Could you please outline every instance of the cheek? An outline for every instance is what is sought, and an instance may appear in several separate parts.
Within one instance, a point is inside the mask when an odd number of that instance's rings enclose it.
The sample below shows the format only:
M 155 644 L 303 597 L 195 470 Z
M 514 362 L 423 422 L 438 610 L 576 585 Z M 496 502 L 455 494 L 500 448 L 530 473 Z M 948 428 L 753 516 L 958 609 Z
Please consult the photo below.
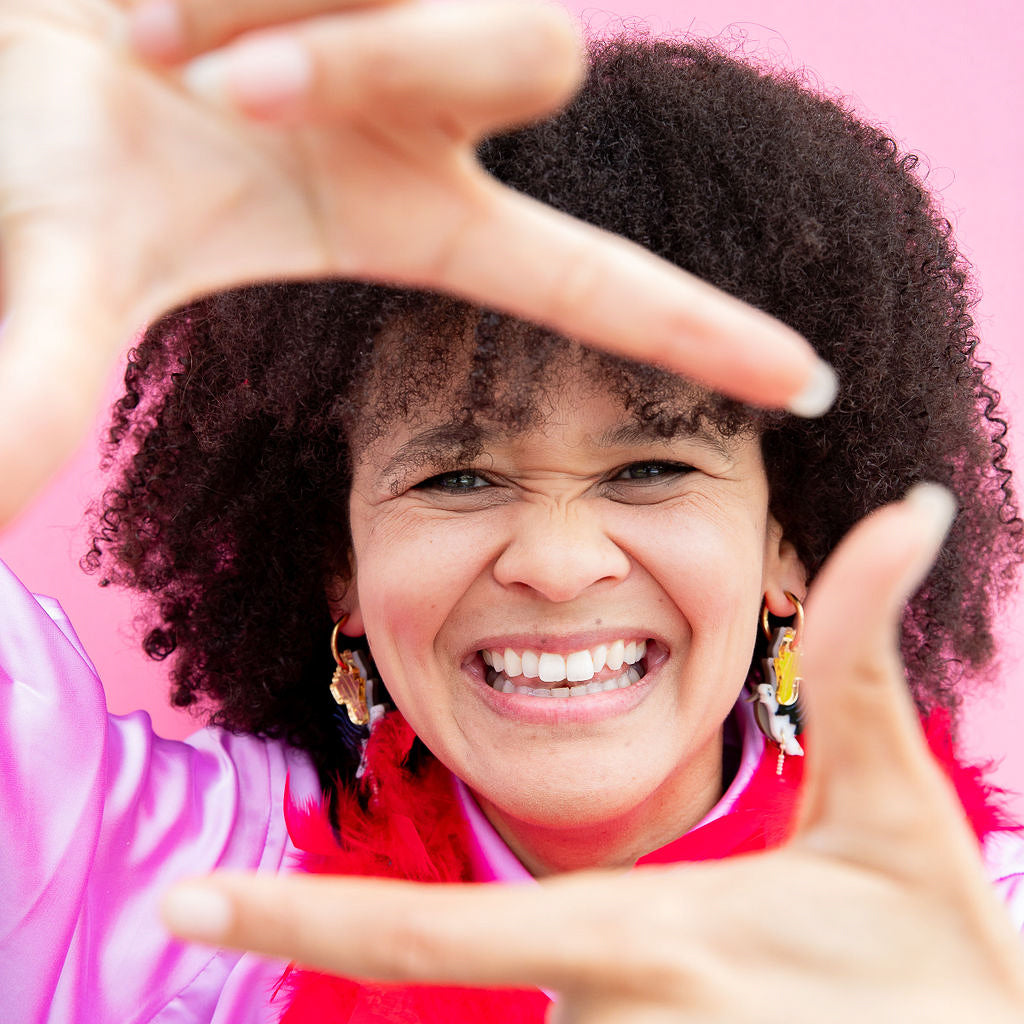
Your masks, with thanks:
M 358 574 L 358 598 L 368 641 L 380 671 L 394 697 L 401 703 L 413 700 L 434 680 L 438 638 L 459 602 L 493 560 L 487 541 L 493 544 L 493 532 L 468 522 L 427 516 L 391 520 L 381 519 L 365 530 L 352 529 Z
M 689 627 L 691 647 L 688 654 L 709 672 L 709 678 L 721 679 L 724 673 L 739 685 L 746 675 L 754 642 L 763 591 L 765 538 L 752 515 L 728 515 L 728 510 L 710 506 L 700 509 L 689 508 L 684 515 L 666 515 L 661 523 L 647 522 L 645 531 L 636 531 L 632 555 L 654 579 Z

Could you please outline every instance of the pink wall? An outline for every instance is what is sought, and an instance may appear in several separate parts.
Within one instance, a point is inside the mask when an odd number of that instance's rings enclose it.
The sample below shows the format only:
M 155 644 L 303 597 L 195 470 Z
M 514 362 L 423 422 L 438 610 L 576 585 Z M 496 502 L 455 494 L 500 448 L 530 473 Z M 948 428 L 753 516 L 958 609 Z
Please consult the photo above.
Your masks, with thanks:
M 686 5 L 666 0 L 618 0 L 617 14 L 647 18 L 657 32 L 685 30 L 745 39 L 748 50 L 812 69 L 822 86 L 853 96 L 860 110 L 889 125 L 895 136 L 929 157 L 929 182 L 938 190 L 985 291 L 978 315 L 987 352 L 1000 369 L 998 378 L 1013 419 L 1024 422 L 1024 350 L 1014 317 L 1014 289 L 1024 272 L 1020 240 L 1024 225 L 1024 198 L 1016 185 L 1024 162 L 1024 79 L 1021 69 L 1024 17 L 1016 0 L 981 0 L 977 3 L 909 0 L 866 0 L 842 7 L 803 0 L 695 1 Z M 195 724 L 166 707 L 164 669 L 145 660 L 132 644 L 133 605 L 122 594 L 100 590 L 76 568 L 84 546 L 80 511 L 100 486 L 93 470 L 96 441 L 89 440 L 58 481 L 0 541 L 0 553 L 34 589 L 60 596 L 106 681 L 112 710 L 149 709 L 161 733 L 180 736 Z M 1004 760 L 997 778 L 1008 788 L 1024 792 L 1024 745 L 1016 742 L 1016 723 L 1024 720 L 1024 688 L 1019 667 L 1024 650 L 1024 604 L 1005 615 L 1004 668 L 999 679 L 971 705 L 966 736 L 973 752 Z M 568 0 L 597 29 L 617 20 L 604 10 Z M 1015 808 L 1024 817 L 1024 799 Z

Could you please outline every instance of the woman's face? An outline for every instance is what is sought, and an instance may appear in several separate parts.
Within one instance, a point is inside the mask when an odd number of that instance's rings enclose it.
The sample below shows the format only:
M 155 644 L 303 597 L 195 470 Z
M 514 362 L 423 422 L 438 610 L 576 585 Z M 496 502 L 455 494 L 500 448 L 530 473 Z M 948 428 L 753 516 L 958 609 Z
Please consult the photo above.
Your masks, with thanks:
M 619 402 L 579 374 L 560 381 L 541 424 L 523 433 L 494 427 L 479 457 L 454 464 L 443 436 L 450 408 L 397 425 L 364 451 L 356 464 L 350 505 L 355 577 L 338 609 L 351 612 L 346 633 L 366 632 L 378 669 L 397 705 L 430 750 L 470 787 L 493 824 L 534 872 L 599 863 L 628 863 L 695 824 L 721 795 L 721 728 L 741 688 L 752 656 L 762 596 L 779 615 L 791 612 L 783 590 L 803 591 L 803 570 L 768 511 L 768 486 L 756 437 L 721 438 L 712 432 L 663 439 L 647 436 Z

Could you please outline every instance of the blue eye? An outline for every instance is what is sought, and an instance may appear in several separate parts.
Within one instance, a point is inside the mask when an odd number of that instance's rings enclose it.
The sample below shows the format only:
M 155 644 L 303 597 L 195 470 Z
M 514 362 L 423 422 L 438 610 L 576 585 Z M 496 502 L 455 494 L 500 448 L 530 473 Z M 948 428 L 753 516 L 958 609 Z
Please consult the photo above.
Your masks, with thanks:
M 457 470 L 433 476 L 415 485 L 415 489 L 428 490 L 437 490 L 449 493 L 464 493 L 485 488 L 490 486 L 490 482 L 472 470 Z

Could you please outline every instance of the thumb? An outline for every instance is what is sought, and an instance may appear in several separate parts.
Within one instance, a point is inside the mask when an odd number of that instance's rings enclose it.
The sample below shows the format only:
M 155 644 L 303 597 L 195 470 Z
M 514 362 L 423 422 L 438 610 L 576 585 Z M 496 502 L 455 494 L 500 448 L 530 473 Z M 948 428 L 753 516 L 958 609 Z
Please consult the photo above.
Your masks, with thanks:
M 941 780 L 923 741 L 917 713 L 906 683 L 899 652 L 900 628 L 904 604 L 925 579 L 955 514 L 955 502 L 948 490 L 925 483 L 912 489 L 904 500 L 877 510 L 857 525 L 835 551 L 816 580 L 807 603 L 803 669 L 810 732 L 807 787 L 802 808 L 802 827 L 832 825 L 851 835 L 876 836 L 908 810 L 906 804 L 920 803 L 921 794 Z M 918 816 L 913 812 L 901 820 L 912 821 Z M 878 820 L 883 813 L 891 815 L 891 821 Z

